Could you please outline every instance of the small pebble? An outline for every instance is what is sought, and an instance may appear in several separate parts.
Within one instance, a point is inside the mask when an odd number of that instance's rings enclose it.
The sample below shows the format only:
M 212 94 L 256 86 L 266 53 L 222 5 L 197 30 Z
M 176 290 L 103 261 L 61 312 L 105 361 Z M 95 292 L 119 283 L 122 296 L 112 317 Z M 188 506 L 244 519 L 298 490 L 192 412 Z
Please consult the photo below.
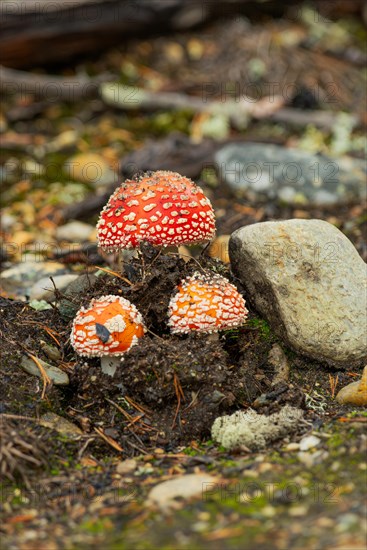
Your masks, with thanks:
M 306 515 L 308 511 L 307 507 L 303 506 L 294 506 L 289 509 L 289 516 L 294 517 L 301 517 Z
M 52 380 L 55 385 L 69 385 L 69 378 L 67 374 L 63 371 L 57 367 L 50 365 L 44 361 L 38 358 L 39 363 L 41 364 L 45 371 L 48 377 Z M 23 355 L 20 365 L 27 373 L 34 375 L 40 378 L 42 378 L 41 372 L 34 361 L 29 357 Z
M 349 404 L 359 406 L 367 406 L 367 365 L 363 371 L 362 377 L 359 381 L 353 382 L 342 388 L 339 392 L 336 397 L 336 401 L 341 404 Z
M 116 471 L 119 474 L 124 474 L 129 473 L 133 471 L 137 468 L 137 461 L 133 459 L 125 459 L 127 460 L 122 461 L 117 464 Z
M 61 291 L 67 287 L 71 282 L 78 278 L 78 274 L 69 274 L 62 275 L 57 275 L 53 277 L 54 285 L 48 276 L 41 279 L 33 285 L 30 291 L 29 296 L 31 300 L 41 300 L 45 299 L 51 302 L 54 298 L 54 292 L 55 288 Z
M 113 183 L 116 178 L 115 174 L 110 168 L 105 160 L 101 155 L 94 153 L 81 153 L 70 158 L 64 165 L 64 169 L 67 174 L 72 180 L 90 184 L 95 187 Z
M 294 442 L 290 442 L 285 448 L 285 451 L 290 451 L 288 452 L 297 451 L 301 448 L 300 447 L 299 443 Z
M 300 441 L 299 447 L 300 451 L 307 451 L 317 446 L 318 446 L 321 441 L 318 437 L 311 435 L 304 438 Z
M 224 263 L 229 263 L 230 261 L 228 249 L 228 245 L 230 237 L 230 235 L 223 235 L 216 238 L 210 246 L 209 251 L 209 256 L 213 258 L 218 258 Z
M 90 236 L 95 229 L 94 226 L 78 221 L 72 221 L 57 228 L 56 231 L 56 237 L 59 241 L 78 242 L 87 242 Z

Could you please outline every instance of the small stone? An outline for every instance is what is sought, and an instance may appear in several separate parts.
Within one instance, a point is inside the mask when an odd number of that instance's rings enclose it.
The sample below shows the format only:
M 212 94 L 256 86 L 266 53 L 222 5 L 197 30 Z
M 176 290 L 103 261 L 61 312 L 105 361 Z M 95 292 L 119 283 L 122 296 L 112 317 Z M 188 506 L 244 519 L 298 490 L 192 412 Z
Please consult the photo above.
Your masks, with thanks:
M 79 308 L 78 301 L 74 303 L 74 299 L 91 289 L 96 281 L 96 276 L 93 274 L 84 274 L 79 276 L 69 283 L 64 291 L 64 297 L 60 301 L 59 306 L 59 310 L 60 314 L 63 318 L 68 319 L 74 318 Z
M 307 467 L 312 467 L 314 464 L 314 458 L 313 453 L 307 452 L 299 452 L 297 455 L 299 461 Z
M 308 511 L 308 508 L 304 506 L 298 505 L 300 506 L 291 506 L 288 512 L 289 516 L 294 517 L 301 517 L 306 515 Z
M 337 533 L 341 533 L 354 529 L 356 529 L 358 525 L 363 526 L 361 525 L 365 522 L 361 521 L 357 514 L 350 513 L 346 513 L 338 516 L 338 521 L 336 527 L 336 531 Z
M 264 517 L 270 518 L 275 516 L 277 512 L 275 507 L 270 505 L 267 505 L 262 508 L 261 513 Z
M 278 344 L 274 344 L 271 349 L 269 353 L 268 359 L 268 363 L 274 368 L 275 372 L 274 377 L 272 381 L 272 386 L 273 386 L 279 383 L 287 383 L 289 379 L 289 364 L 286 356 L 282 349 Z
M 305 437 L 300 441 L 299 445 L 299 449 L 302 451 L 307 451 L 318 446 L 320 444 L 321 440 L 317 437 L 313 435 L 312 435 Z
M 82 430 L 77 426 L 68 420 L 54 413 L 50 412 L 41 416 L 40 420 L 40 424 L 46 427 L 51 428 L 62 434 L 72 438 L 78 437 L 83 434 Z
M 53 361 L 57 361 L 61 360 L 61 354 L 59 350 L 59 349 L 52 345 L 50 345 L 43 341 L 40 341 L 41 347 L 46 356 Z
M 206 493 L 210 494 L 217 488 L 218 478 L 204 473 L 190 474 L 177 476 L 161 483 L 152 488 L 148 495 L 147 506 L 156 505 L 163 510 L 174 509 L 181 508 L 181 504 L 176 499 L 189 499 L 195 496 L 205 498 Z
M 55 385 L 69 385 L 69 378 L 67 374 L 63 371 L 57 367 L 50 365 L 41 359 L 37 358 L 40 363 L 44 369 L 48 377 L 52 380 Z M 42 374 L 34 361 L 30 358 L 24 355 L 21 360 L 20 366 L 28 373 L 36 376 L 42 379 Z
M 184 245 L 180 245 L 178 248 L 178 253 L 180 258 L 182 258 L 185 262 L 186 263 L 190 261 L 192 257 L 191 253 L 189 249 L 189 248 Z
M 284 450 L 289 452 L 298 451 L 300 447 L 299 443 L 293 442 L 291 442 L 286 446 Z
M 223 235 L 216 238 L 210 246 L 209 249 L 209 253 L 210 257 L 220 259 L 224 263 L 228 263 L 230 262 L 228 250 L 228 246 L 230 235 Z
M 17 282 L 28 282 L 32 283 L 38 280 L 42 277 L 59 275 L 66 272 L 66 268 L 62 263 L 55 262 L 29 261 L 25 261 L 15 265 L 1 273 L 1 277 L 7 279 Z
M 98 154 L 94 153 L 81 153 L 70 158 L 64 165 L 64 169 L 70 179 L 90 184 L 95 187 L 100 186 L 104 186 L 114 182 L 116 178 L 115 174 L 110 168 L 104 158 Z
M 336 397 L 336 401 L 341 404 L 347 404 L 359 406 L 367 406 L 367 365 L 363 371 L 362 377 L 360 381 L 353 382 L 342 388 L 339 392 Z
M 133 459 L 126 459 L 126 460 L 119 462 L 116 467 L 116 472 L 119 474 L 124 474 L 132 472 L 137 468 L 137 461 Z
M 85 242 L 89 241 L 90 236 L 95 230 L 94 226 L 78 221 L 72 221 L 57 228 L 56 231 L 56 237 L 59 241 L 80 242 Z
M 300 451 L 297 455 L 297 456 L 301 463 L 302 463 L 307 467 L 311 467 L 317 464 L 324 462 L 328 456 L 328 452 L 321 450 L 317 451 L 311 452 L 304 451 Z
M 30 300 L 44 300 L 53 301 L 55 297 L 54 292 L 55 288 L 60 291 L 64 290 L 71 282 L 78 278 L 78 274 L 66 274 L 62 275 L 57 275 L 53 277 L 53 283 L 49 277 L 43 278 L 33 285 L 30 291 L 29 296 Z
M 278 222 L 263 222 L 241 228 L 231 235 L 229 249 L 232 270 L 245 286 L 247 294 L 260 314 L 267 319 L 276 333 L 298 352 L 321 361 L 343 366 L 358 362 L 367 356 L 366 340 L 367 326 L 367 274 L 366 265 L 352 244 L 342 232 L 325 221 L 292 219 Z

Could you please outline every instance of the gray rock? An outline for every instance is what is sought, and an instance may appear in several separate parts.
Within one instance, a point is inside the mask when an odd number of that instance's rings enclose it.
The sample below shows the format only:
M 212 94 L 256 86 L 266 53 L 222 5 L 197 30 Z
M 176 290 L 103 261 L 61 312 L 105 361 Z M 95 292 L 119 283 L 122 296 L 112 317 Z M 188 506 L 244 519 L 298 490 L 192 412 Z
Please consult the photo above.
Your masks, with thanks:
M 215 161 L 222 179 L 238 194 L 243 194 L 252 199 L 275 199 L 293 204 L 308 204 L 329 205 L 346 202 L 350 200 L 364 200 L 367 194 L 366 183 L 366 162 L 346 157 L 336 159 L 322 155 L 315 155 L 301 150 L 289 149 L 276 145 L 246 143 L 244 144 L 231 144 L 224 147 L 216 153 Z
M 44 361 L 38 358 L 39 363 L 41 364 L 49 378 L 52 380 L 55 385 L 69 385 L 69 378 L 67 374 L 63 371 L 57 367 L 50 365 Z M 23 356 L 20 365 L 23 369 L 23 370 L 32 375 L 36 376 L 40 378 L 42 377 L 41 373 L 35 362 L 30 358 L 26 356 Z
M 74 180 L 86 183 L 96 188 L 105 186 L 116 181 L 116 187 L 118 184 L 116 174 L 110 169 L 107 163 L 101 155 L 94 153 L 89 152 L 85 153 L 80 153 L 68 159 L 63 167 L 68 177 Z
M 241 228 L 232 234 L 229 245 L 229 252 L 233 271 L 246 287 L 248 299 L 271 324 L 275 332 L 297 351 L 316 359 L 340 365 L 358 362 L 367 356 L 366 334 L 367 326 L 367 289 L 366 265 L 350 241 L 333 225 L 321 220 L 294 220 L 260 223 Z
M 5 270 L 0 274 L 3 279 L 9 279 L 15 282 L 26 283 L 28 282 L 33 283 L 42 277 L 58 275 L 66 272 L 66 267 L 62 264 L 57 262 L 29 261 L 25 261 L 14 265 L 10 268 Z
M 90 289 L 94 284 L 96 280 L 96 276 L 93 274 L 84 274 L 79 276 L 69 284 L 66 288 L 64 292 L 64 297 L 60 300 L 59 307 L 59 311 L 61 316 L 66 319 L 70 319 L 74 317 L 79 309 L 80 305 L 80 298 L 78 301 L 78 297 L 83 295 L 85 291 Z
M 78 242 L 83 242 L 88 241 L 95 229 L 94 227 L 88 224 L 78 221 L 72 221 L 62 226 L 59 226 L 56 231 L 56 237 L 59 241 Z
M 65 436 L 72 439 L 78 439 L 83 433 L 81 429 L 76 425 L 65 418 L 58 415 L 52 412 L 49 412 L 42 415 L 39 422 L 41 426 L 43 426 L 55 430 Z
M 1 286 L 8 294 L 17 299 L 24 300 L 25 298 L 29 298 L 32 287 L 41 279 L 47 279 L 48 284 L 50 282 L 49 278 L 50 276 L 55 277 L 55 276 L 67 273 L 67 268 L 61 263 L 49 261 L 49 262 L 29 260 L 25 256 L 24 262 L 13 265 L 11 268 L 4 270 L 1 274 Z
M 53 277 L 53 283 L 49 277 L 45 277 L 36 282 L 32 287 L 29 294 L 30 300 L 46 300 L 51 301 L 55 298 L 54 291 L 55 288 L 61 291 L 67 287 L 71 282 L 78 278 L 78 274 L 66 274 L 62 275 L 57 275 Z

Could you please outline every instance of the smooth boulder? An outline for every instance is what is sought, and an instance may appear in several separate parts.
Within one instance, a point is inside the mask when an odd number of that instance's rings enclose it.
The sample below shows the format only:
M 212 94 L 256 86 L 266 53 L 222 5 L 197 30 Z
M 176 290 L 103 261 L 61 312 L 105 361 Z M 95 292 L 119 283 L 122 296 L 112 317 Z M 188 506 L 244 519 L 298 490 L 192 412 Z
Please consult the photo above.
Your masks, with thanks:
M 276 333 L 296 351 L 316 359 L 338 365 L 357 363 L 367 356 L 366 336 L 367 332 L 367 267 L 348 238 L 334 226 L 322 220 L 307 220 L 293 219 L 285 221 L 258 223 L 241 228 L 232 234 L 229 244 L 229 252 L 233 271 L 246 288 L 246 298 L 270 323 Z

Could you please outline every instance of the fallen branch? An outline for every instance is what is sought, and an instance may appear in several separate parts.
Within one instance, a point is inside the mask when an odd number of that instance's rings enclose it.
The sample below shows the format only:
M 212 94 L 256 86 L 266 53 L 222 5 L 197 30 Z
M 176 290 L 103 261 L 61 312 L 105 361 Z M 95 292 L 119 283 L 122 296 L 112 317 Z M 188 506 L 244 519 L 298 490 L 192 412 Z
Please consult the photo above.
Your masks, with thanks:
M 285 107 L 270 115 L 269 117 L 271 121 L 290 124 L 290 125 L 301 126 L 313 125 L 330 131 L 334 126 L 338 116 L 337 112 L 317 110 L 304 110 Z M 360 123 L 360 119 L 355 115 L 349 115 L 354 128 Z
M 111 82 L 101 84 L 100 89 L 101 98 L 107 105 L 126 110 L 187 109 L 197 113 L 205 113 L 213 115 L 221 115 L 228 118 L 233 127 L 240 130 L 246 127 L 250 118 L 259 119 L 266 118 L 274 122 L 286 123 L 291 125 L 302 126 L 312 125 L 329 130 L 333 128 L 337 119 L 338 113 L 333 111 L 313 110 L 303 110 L 283 106 L 285 102 L 281 96 L 266 96 L 257 100 L 252 100 L 248 98 L 230 98 L 225 101 L 206 101 L 202 98 L 179 93 L 163 92 L 153 92 L 136 87 L 132 87 Z M 350 115 L 353 128 L 360 123 L 359 117 L 355 115 Z
M 29 72 L 12 69 L 6 67 L 0 66 L 0 92 L 6 95 L 13 94 L 31 94 L 39 98 L 54 102 L 58 100 L 73 102 L 83 99 L 89 98 L 98 97 L 100 83 L 111 80 L 111 74 L 103 74 L 93 78 L 83 75 L 75 77 L 65 77 L 53 75 L 41 75 Z
M 201 98 L 179 93 L 163 92 L 152 92 L 141 88 L 124 85 L 118 83 L 109 82 L 100 85 L 100 94 L 102 99 L 107 105 L 127 110 L 132 110 L 141 109 L 146 110 L 165 109 L 188 109 L 196 112 L 207 113 L 213 115 L 221 115 L 228 118 L 233 126 L 238 129 L 242 129 L 246 127 L 250 116 L 259 119 L 268 117 L 280 109 L 284 103 L 283 97 L 279 96 L 264 97 L 257 101 L 252 101 L 246 98 L 227 99 L 225 102 L 219 101 L 212 101 L 208 102 Z

